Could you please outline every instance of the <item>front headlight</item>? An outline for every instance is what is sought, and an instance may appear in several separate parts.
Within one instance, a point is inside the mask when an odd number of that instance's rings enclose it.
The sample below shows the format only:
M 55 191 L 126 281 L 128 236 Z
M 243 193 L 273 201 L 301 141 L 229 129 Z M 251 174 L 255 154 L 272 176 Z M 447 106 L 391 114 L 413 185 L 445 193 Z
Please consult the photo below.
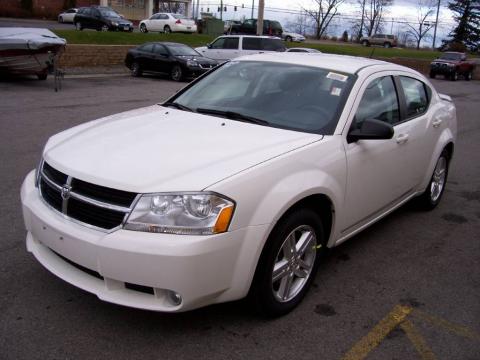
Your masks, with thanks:
M 151 194 L 143 195 L 135 206 L 124 227 L 125 229 L 129 230 L 149 232 L 188 235 L 208 235 L 226 232 L 231 221 L 235 205 L 233 201 L 213 193 L 189 193 L 174 194 L 170 193 L 160 194 Z
M 187 66 L 196 67 L 199 65 L 197 61 L 193 60 L 187 60 Z
M 118 26 L 119 23 L 114 21 L 113 22 L 112 20 L 111 25 L 116 26 Z

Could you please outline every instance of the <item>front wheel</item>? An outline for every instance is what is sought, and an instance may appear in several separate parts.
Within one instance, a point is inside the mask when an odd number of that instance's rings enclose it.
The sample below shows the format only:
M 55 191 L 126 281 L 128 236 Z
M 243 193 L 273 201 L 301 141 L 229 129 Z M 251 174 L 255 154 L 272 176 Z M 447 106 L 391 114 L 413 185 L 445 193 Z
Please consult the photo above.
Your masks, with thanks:
M 363 40 L 362 43 L 362 45 L 366 47 L 369 46 L 369 42 L 367 40 Z
M 458 79 L 458 72 L 456 69 L 450 76 L 450 80 L 453 81 L 457 81 Z
M 265 316 L 272 317 L 283 315 L 295 308 L 302 300 L 312 283 L 320 261 L 321 256 L 326 250 L 326 243 L 324 237 L 322 222 L 319 215 L 311 209 L 300 209 L 285 216 L 276 226 L 270 235 L 262 252 L 251 288 L 249 296 L 254 303 L 258 311 Z
M 83 29 L 83 27 L 81 23 L 79 22 L 77 22 L 75 23 L 75 27 L 78 31 L 82 31 Z
M 143 22 L 140 26 L 140 32 L 144 33 L 148 33 L 148 30 L 145 24 Z
M 109 27 L 105 24 L 99 29 L 104 32 L 105 32 L 109 30 Z
M 429 73 L 430 78 L 435 79 L 436 75 L 437 74 L 433 71 L 430 71 L 430 75 Z
M 435 208 L 439 203 L 444 192 L 447 180 L 448 172 L 449 159 L 449 155 L 448 150 L 444 149 L 441 154 L 436 164 L 433 174 L 427 187 L 425 191 L 418 199 L 419 205 L 426 210 L 431 210 Z
M 177 81 L 181 81 L 183 77 L 183 73 L 182 68 L 178 65 L 174 65 L 171 71 L 170 76 L 172 80 Z
M 472 80 L 472 71 L 470 71 L 466 73 L 465 76 L 465 80 L 468 81 Z
M 383 48 L 390 48 L 391 46 L 391 44 L 387 42 L 386 43 L 385 42 L 383 46 L 385 47 Z
M 285 39 L 286 42 L 292 42 L 292 37 L 290 36 L 286 36 Z
M 142 70 L 140 64 L 138 62 L 134 62 L 131 67 L 132 75 L 132 76 L 136 77 L 140 77 L 142 74 Z
M 64 23 L 64 20 L 62 16 L 61 15 L 58 19 L 59 24 L 60 23 Z

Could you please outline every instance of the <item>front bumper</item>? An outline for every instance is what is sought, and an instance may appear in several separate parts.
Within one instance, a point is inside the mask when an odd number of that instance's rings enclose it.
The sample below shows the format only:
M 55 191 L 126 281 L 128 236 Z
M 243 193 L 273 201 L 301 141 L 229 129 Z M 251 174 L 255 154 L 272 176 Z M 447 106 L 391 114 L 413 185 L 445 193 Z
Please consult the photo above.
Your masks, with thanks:
M 64 280 L 96 295 L 103 300 L 121 305 L 157 311 L 176 312 L 188 310 L 214 303 L 238 299 L 245 296 L 248 291 L 255 266 L 252 260 L 245 260 L 241 255 L 244 242 L 261 244 L 266 228 L 247 228 L 212 236 L 183 236 L 164 234 L 158 234 L 120 230 L 108 234 L 71 222 L 52 210 L 43 202 L 34 183 L 34 171 L 27 176 L 22 186 L 21 197 L 25 224 L 27 231 L 27 248 L 45 268 Z M 171 292 L 179 293 L 183 301 L 178 305 L 171 300 Z M 253 269 L 245 269 L 244 265 Z
M 432 64 L 430 67 L 430 71 L 436 73 L 434 74 L 438 74 L 449 75 L 454 73 L 456 68 L 454 67 L 456 66 L 449 66 L 445 64 Z

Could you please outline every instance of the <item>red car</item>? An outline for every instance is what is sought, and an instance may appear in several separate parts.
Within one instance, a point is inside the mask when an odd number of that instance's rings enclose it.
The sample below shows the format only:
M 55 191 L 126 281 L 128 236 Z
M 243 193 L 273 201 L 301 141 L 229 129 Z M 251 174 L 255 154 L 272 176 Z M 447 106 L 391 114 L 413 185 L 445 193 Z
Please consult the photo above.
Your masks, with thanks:
M 436 59 L 431 63 L 430 68 L 430 77 L 435 79 L 436 75 L 444 75 L 444 77 L 453 81 L 457 81 L 460 74 L 462 76 L 468 81 L 472 79 L 473 71 L 475 68 L 475 63 L 468 61 L 465 53 L 457 52 L 444 52 L 441 57 Z

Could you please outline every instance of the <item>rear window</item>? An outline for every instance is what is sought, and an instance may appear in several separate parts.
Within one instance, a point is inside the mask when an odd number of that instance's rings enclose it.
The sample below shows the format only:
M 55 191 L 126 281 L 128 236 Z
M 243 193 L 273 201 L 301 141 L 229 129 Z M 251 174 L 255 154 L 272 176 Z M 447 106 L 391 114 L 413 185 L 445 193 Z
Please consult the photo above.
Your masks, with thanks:
M 263 39 L 263 50 L 272 51 L 277 51 L 282 52 L 286 50 L 286 48 L 282 40 L 278 39 Z
M 262 50 L 262 39 L 260 38 L 248 37 L 244 37 L 243 40 L 243 49 L 246 50 Z
M 281 24 L 277 21 L 270 21 L 270 27 L 273 29 L 277 29 L 281 30 L 282 28 Z

